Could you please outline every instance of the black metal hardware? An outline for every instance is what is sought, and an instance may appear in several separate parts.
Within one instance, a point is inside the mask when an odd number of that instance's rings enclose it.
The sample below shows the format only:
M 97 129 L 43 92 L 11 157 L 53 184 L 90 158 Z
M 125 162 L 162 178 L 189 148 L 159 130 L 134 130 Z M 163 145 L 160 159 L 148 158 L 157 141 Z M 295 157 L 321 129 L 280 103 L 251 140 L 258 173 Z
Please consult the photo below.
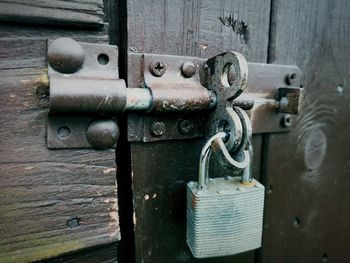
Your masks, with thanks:
M 118 127 L 110 123 L 118 113 L 128 111 L 128 140 L 148 142 L 163 140 L 196 138 L 212 133 L 219 127 L 224 108 L 240 107 L 248 112 L 251 118 L 254 133 L 275 132 L 286 132 L 294 125 L 280 125 L 286 113 L 293 114 L 297 113 L 301 96 L 299 68 L 292 66 L 274 65 L 254 63 L 247 63 L 248 78 L 241 78 L 241 74 L 230 56 L 231 52 L 224 53 L 208 60 L 194 57 L 130 53 L 128 58 L 129 79 L 127 88 L 124 81 L 118 78 L 118 51 L 116 46 L 85 43 L 80 43 L 68 38 L 49 41 L 48 56 L 48 70 L 50 85 L 50 114 L 48 126 L 48 148 L 85 148 L 94 147 L 99 149 L 113 147 L 118 136 Z M 97 139 L 99 132 L 90 132 L 89 125 L 97 122 L 103 127 L 109 127 L 104 134 L 110 134 L 102 140 Z M 209 132 L 205 130 L 205 122 L 209 123 Z M 160 131 L 155 123 L 162 123 Z M 241 85 L 243 81 L 246 85 Z M 105 121 L 105 125 L 100 124 Z

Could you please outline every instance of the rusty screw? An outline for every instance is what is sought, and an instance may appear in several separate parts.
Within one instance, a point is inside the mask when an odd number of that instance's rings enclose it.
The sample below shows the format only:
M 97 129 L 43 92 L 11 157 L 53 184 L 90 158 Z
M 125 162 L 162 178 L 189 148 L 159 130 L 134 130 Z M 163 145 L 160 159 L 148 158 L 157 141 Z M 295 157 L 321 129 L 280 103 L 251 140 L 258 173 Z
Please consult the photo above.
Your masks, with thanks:
M 292 116 L 288 114 L 284 116 L 281 120 L 281 125 L 286 128 L 289 128 L 292 124 Z
M 165 73 L 166 69 L 166 65 L 163 61 L 157 60 L 155 61 L 153 61 L 150 65 L 150 70 L 153 75 L 157 77 L 160 77 Z
M 292 85 L 297 79 L 297 74 L 294 72 L 292 72 L 288 74 L 286 79 L 287 83 L 287 84 Z
M 189 134 L 193 132 L 194 126 L 193 122 L 189 120 L 184 120 L 179 123 L 179 129 L 182 134 Z
M 193 62 L 187 61 L 183 63 L 182 68 L 182 73 L 185 78 L 189 78 L 193 76 L 196 72 L 196 67 Z
M 153 136 L 158 137 L 162 136 L 166 131 L 166 128 L 164 122 L 159 121 L 155 121 L 151 126 L 151 132 Z

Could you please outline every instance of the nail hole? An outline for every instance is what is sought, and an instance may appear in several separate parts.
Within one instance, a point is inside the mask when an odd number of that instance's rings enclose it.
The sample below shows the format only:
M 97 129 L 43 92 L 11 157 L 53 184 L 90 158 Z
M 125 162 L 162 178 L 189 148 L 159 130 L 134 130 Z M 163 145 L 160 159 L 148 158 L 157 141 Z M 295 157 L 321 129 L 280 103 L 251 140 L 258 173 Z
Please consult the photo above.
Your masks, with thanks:
M 327 262 L 328 260 L 328 256 L 325 252 L 321 257 L 321 261 L 323 262 Z
M 81 224 L 80 222 L 81 218 L 75 217 L 73 218 L 72 218 L 68 220 L 67 221 L 67 226 L 70 228 L 74 228 L 80 226 Z
M 70 135 L 70 129 L 67 127 L 60 127 L 59 129 L 58 127 L 57 133 L 59 138 L 63 139 L 67 139 Z
M 293 223 L 293 224 L 295 227 L 299 227 L 301 222 L 299 218 L 297 217 L 295 217 Z
M 342 85 L 338 85 L 336 89 L 338 94 L 338 95 L 342 95 L 343 91 L 343 86 Z
M 98 55 L 98 62 L 99 64 L 104 66 L 108 64 L 109 63 L 109 59 L 108 55 L 101 53 L 103 54 Z
M 267 194 L 271 194 L 272 193 L 272 189 L 273 189 L 272 185 L 270 185 L 266 187 L 266 192 Z

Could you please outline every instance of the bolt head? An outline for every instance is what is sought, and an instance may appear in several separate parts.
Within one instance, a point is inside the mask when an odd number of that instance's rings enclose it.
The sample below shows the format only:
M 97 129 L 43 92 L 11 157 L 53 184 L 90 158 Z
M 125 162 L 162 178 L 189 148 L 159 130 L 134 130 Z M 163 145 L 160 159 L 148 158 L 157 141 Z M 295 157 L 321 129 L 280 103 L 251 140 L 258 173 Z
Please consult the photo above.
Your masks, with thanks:
M 287 75 L 286 80 L 287 84 L 291 85 L 296 82 L 298 75 L 297 77 L 297 73 L 293 72 L 291 72 Z
M 158 137 L 162 136 L 166 131 L 166 127 L 164 123 L 165 122 L 157 121 L 155 123 L 154 121 L 152 125 L 151 126 L 151 132 L 153 136 Z
M 163 61 L 157 60 L 155 61 L 153 61 L 150 65 L 150 71 L 153 75 L 157 77 L 161 77 L 166 71 L 166 65 Z
M 288 114 L 284 116 L 281 120 L 281 126 L 287 128 L 291 127 L 292 123 L 293 123 L 292 116 Z
M 91 123 L 88 128 L 86 132 L 86 136 L 88 141 L 91 145 L 92 146 L 97 149 L 107 149 L 113 147 L 116 143 L 119 137 L 120 132 L 117 124 L 114 120 L 110 119 L 105 119 L 101 120 L 97 120 Z
M 76 41 L 70 38 L 65 37 L 63 38 L 59 38 L 53 41 L 48 48 L 48 62 L 53 69 L 61 73 L 67 74 L 71 74 L 76 72 L 83 66 L 85 56 L 84 51 L 81 45 Z
M 182 68 L 182 73 L 185 78 L 189 78 L 193 76 L 196 72 L 196 67 L 194 63 L 189 61 L 187 61 L 183 63 Z
M 192 133 L 194 129 L 194 125 L 192 121 L 188 120 L 184 120 L 180 122 L 178 127 L 180 132 L 183 134 L 190 134 Z

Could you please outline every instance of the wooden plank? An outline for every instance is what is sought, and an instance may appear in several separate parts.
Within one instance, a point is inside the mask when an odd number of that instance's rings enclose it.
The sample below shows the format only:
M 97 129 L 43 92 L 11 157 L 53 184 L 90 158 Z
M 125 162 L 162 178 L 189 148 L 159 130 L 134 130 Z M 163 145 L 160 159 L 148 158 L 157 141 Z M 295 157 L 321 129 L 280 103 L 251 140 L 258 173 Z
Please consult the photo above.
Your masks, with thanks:
M 0 69 L 14 69 L 23 68 L 46 67 L 47 38 L 54 39 L 58 37 L 71 37 L 79 41 L 86 42 L 91 42 L 104 43 L 108 42 L 108 25 L 105 23 L 101 30 L 97 30 L 85 31 L 78 29 L 71 28 L 67 29 L 49 28 L 41 28 L 39 31 L 37 27 L 32 26 L 24 27 L 9 25 L 0 25 Z M 10 72 L 0 73 L 1 75 L 15 75 Z
M 68 254 L 54 259 L 42 261 L 39 262 L 53 263 L 57 262 L 74 263 L 97 263 L 95 262 L 102 263 L 116 263 L 117 253 L 116 246 L 117 248 L 117 243 L 112 243 L 108 245 L 87 250 L 86 249 L 73 254 Z
M 132 0 L 128 2 L 128 42 L 129 50 L 152 53 L 184 55 L 203 57 L 210 57 L 229 50 L 241 51 L 249 61 L 266 62 L 267 54 L 269 27 L 270 1 L 212 1 L 208 0 L 184 1 L 160 1 L 162 2 Z M 185 187 L 187 182 L 197 178 L 197 168 L 199 155 L 204 140 L 182 140 L 142 144 L 136 143 L 131 144 L 131 160 L 133 180 L 135 237 L 136 262 L 195 262 L 186 244 L 185 230 L 186 226 L 185 220 L 186 216 Z M 248 252 L 236 256 L 203 260 L 200 262 L 254 262 L 254 252 Z M 255 155 L 256 160 L 254 171 L 258 172 L 260 167 L 261 137 L 257 135 L 254 139 Z M 211 173 L 214 177 L 227 175 L 228 171 L 224 170 L 213 160 Z M 254 176 L 259 177 L 259 172 Z
M 350 235 L 349 217 L 350 195 L 348 190 L 350 183 L 349 173 L 350 163 L 349 137 L 350 127 L 348 121 L 350 113 L 350 94 L 349 90 L 350 74 L 348 68 L 350 57 L 349 43 L 350 39 L 350 2 L 345 0 L 327 1 L 296 1 L 280 0 L 273 3 L 272 35 L 269 60 L 274 63 L 299 65 L 304 75 L 305 99 L 302 106 L 302 111 L 296 119 L 297 126 L 290 134 L 270 135 L 265 182 L 269 189 L 266 201 L 267 212 L 265 217 L 264 244 L 260 262 L 344 262 L 348 256 L 347 246 Z
M 0 0 L 0 21 L 20 23 L 28 23 L 52 25 L 99 27 L 103 25 L 104 17 L 104 11 L 103 0 L 77 0 L 73 1 L 65 0 L 45 0 L 39 1 L 17 0 Z
M 227 0 L 219 1 L 202 0 L 186 1 L 165 1 L 156 3 L 150 0 L 143 1 L 137 0 L 128 1 L 128 32 L 129 48 L 138 51 L 152 53 L 196 56 L 209 58 L 216 55 L 220 52 L 234 50 L 242 52 L 250 62 L 265 62 L 267 57 L 270 4 L 269 0 L 257 1 L 231 1 Z
M 0 58 L 0 112 L 1 117 L 0 134 L 0 234 L 2 238 L 0 242 L 0 262 L 25 262 L 45 259 L 87 248 L 112 243 L 120 239 L 116 181 L 115 151 L 75 150 L 48 150 L 46 146 L 46 128 L 48 109 L 47 79 L 46 74 L 46 42 L 48 38 L 55 38 L 63 36 L 71 36 L 80 41 L 107 43 L 108 39 L 108 27 L 104 26 L 101 30 L 84 31 L 76 29 L 60 29 L 25 27 L 7 25 L 0 28 Z M 116 260 L 115 253 L 108 253 L 114 257 L 109 262 Z

